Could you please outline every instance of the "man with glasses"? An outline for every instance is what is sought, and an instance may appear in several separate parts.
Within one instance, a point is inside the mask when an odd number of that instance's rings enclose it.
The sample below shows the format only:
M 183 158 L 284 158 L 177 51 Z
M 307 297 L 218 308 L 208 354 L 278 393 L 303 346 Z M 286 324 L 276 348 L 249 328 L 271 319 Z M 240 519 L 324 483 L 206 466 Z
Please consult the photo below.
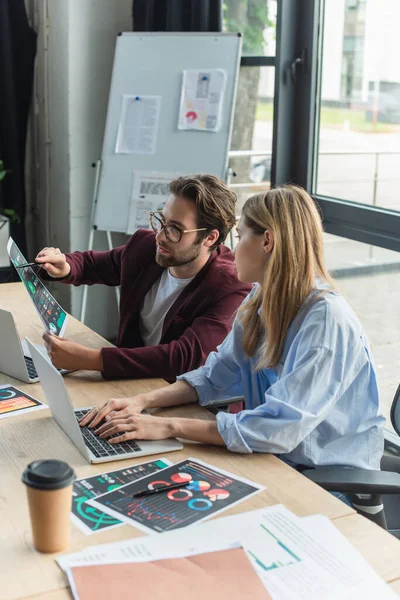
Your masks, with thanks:
M 94 350 L 68 340 L 45 333 L 44 338 L 53 363 L 57 368 L 96 370 L 101 372 L 104 378 L 130 378 L 161 377 L 173 382 L 179 374 L 198 368 L 223 340 L 230 331 L 236 311 L 251 287 L 238 281 L 235 270 L 233 254 L 223 243 L 236 220 L 235 211 L 236 196 L 218 177 L 207 175 L 179 177 L 170 184 L 170 195 L 162 210 L 149 214 L 151 230 L 138 230 L 125 245 L 108 252 L 87 251 L 64 254 L 57 248 L 45 248 L 35 257 L 46 279 L 58 279 L 76 285 L 101 283 L 110 286 L 121 286 L 120 323 L 116 347 Z

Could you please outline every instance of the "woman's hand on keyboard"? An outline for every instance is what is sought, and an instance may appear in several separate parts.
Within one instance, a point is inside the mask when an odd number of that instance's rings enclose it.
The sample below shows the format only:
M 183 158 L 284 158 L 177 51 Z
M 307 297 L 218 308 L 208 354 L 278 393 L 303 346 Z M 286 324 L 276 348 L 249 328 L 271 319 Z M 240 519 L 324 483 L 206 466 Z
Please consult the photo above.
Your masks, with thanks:
M 162 417 L 155 417 L 148 415 L 130 412 L 121 418 L 117 412 L 115 419 L 114 417 L 96 430 L 96 435 L 103 439 L 108 439 L 111 445 L 132 440 L 159 440 L 174 437 L 174 419 Z
M 124 418 L 131 413 L 139 413 L 147 407 L 146 394 L 141 394 L 134 397 L 128 398 L 112 399 L 100 408 L 94 408 L 83 417 L 79 422 L 80 426 L 86 426 L 92 429 L 98 426 L 103 420 L 108 421 L 117 418 Z

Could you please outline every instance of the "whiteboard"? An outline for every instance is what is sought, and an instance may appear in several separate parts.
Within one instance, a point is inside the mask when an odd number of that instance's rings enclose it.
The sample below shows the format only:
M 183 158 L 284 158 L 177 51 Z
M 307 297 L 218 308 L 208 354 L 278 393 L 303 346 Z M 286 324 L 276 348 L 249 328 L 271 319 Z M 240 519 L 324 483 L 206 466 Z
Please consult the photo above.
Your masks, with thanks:
M 127 232 L 130 211 L 134 171 L 146 172 L 152 171 L 182 174 L 209 173 L 226 179 L 228 158 L 241 52 L 241 38 L 239 34 L 223 33 L 122 33 L 117 37 L 102 153 L 98 174 L 92 226 L 96 229 L 113 232 Z M 177 129 L 182 86 L 183 71 L 187 69 L 222 69 L 226 71 L 227 78 L 219 132 Z M 116 154 L 116 145 L 123 99 L 125 95 L 140 96 L 161 96 L 161 107 L 154 154 Z

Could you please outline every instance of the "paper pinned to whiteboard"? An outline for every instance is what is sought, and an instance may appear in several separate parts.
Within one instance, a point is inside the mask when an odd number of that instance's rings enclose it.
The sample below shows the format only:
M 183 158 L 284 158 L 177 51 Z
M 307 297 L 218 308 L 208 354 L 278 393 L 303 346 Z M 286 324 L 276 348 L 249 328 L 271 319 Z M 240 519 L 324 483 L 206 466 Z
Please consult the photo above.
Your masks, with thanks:
M 220 130 L 224 96 L 227 80 L 227 71 L 223 69 L 211 69 L 207 70 L 184 70 L 179 114 L 178 129 L 183 130 L 194 130 L 216 132 Z
M 134 170 L 133 175 L 133 182 L 130 211 L 127 230 L 127 234 L 131 234 L 140 229 L 150 229 L 150 212 L 155 212 L 161 210 L 169 196 L 170 192 L 170 182 L 182 174 L 166 172 L 142 171 Z
M 121 112 L 115 150 L 116 154 L 155 154 L 161 107 L 161 96 L 156 96 L 124 95 L 122 99 Z

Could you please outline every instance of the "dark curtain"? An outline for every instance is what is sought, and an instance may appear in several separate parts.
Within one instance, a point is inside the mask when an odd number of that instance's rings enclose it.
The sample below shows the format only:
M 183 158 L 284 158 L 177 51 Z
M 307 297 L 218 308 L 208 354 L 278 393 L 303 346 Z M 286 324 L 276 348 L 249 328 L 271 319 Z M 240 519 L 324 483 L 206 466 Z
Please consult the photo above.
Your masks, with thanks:
M 36 35 L 29 25 L 25 9 L 24 0 L 0 0 L 0 158 L 4 163 L 4 168 L 10 171 L 0 185 L 0 207 L 14 209 L 20 219 L 20 224 L 11 224 L 11 234 L 24 253 L 26 252 L 26 243 L 24 227 L 25 211 L 25 183 L 24 178 L 26 138 L 28 118 L 32 92 L 34 68 L 34 62 L 36 51 Z
M 133 31 L 139 31 L 208 32 L 215 32 L 222 31 L 222 0 L 133 0 Z

